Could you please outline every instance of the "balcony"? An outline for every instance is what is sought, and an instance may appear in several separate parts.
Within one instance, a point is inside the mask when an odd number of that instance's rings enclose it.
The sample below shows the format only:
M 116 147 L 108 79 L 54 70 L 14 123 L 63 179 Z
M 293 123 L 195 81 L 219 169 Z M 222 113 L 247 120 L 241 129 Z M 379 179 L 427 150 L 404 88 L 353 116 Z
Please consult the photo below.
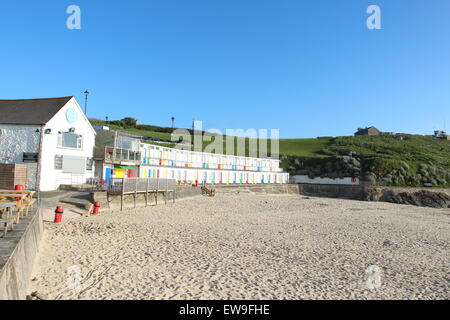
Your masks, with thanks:
M 95 148 L 95 159 L 101 159 L 109 163 L 115 163 L 119 164 L 123 162 L 131 162 L 137 165 L 141 163 L 141 152 L 137 151 L 130 150 L 111 147 L 106 147 L 102 148 Z

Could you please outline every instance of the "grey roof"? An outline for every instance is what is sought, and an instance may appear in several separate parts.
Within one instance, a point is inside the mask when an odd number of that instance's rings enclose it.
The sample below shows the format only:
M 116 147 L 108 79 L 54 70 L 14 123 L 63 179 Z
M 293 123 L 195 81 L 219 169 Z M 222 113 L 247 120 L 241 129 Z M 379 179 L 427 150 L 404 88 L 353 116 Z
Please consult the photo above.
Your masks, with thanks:
M 1 100 L 0 101 L 0 124 L 32 125 L 44 125 L 63 107 L 67 104 L 69 100 L 74 97 L 70 96 L 69 97 L 34 99 Z

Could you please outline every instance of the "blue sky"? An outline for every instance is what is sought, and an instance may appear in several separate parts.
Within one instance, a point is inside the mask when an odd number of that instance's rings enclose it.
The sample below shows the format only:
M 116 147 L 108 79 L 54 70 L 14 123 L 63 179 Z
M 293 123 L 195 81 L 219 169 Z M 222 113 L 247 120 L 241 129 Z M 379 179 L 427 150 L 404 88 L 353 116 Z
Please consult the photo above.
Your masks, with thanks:
M 24 1 L 18 0 L 0 2 L 0 98 L 27 98 L 75 95 L 83 107 L 84 101 L 83 91 L 89 89 L 88 117 L 117 119 L 132 116 L 147 124 L 170 126 L 170 117 L 175 116 L 177 127 L 190 127 L 193 117 L 204 121 L 204 128 L 255 128 L 280 128 L 281 138 L 351 135 L 359 126 L 374 125 L 385 131 L 431 134 L 434 129 L 450 128 L 450 0 L 370 0 L 303 0 L 168 0 L 126 1 L 84 0 Z M 367 30 L 366 25 L 366 8 L 373 3 L 382 9 L 382 30 Z M 81 7 L 81 30 L 66 29 L 67 6 L 75 4 Z

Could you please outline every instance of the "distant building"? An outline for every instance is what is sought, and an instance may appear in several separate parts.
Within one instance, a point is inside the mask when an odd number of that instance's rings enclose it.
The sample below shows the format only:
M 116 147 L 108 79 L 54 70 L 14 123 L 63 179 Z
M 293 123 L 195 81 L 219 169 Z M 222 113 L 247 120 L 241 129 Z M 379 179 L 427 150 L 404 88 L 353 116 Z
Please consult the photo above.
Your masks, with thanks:
M 358 128 L 357 132 L 353 135 L 358 136 L 378 136 L 382 134 L 382 132 L 376 128 L 372 126 L 370 127 L 362 128 Z
M 94 154 L 96 173 L 96 178 L 100 180 L 101 179 L 110 180 L 111 178 L 138 177 L 139 169 L 141 162 L 140 144 L 142 137 L 126 132 L 114 130 L 98 130 L 97 133 Z
M 94 126 L 92 127 L 96 130 L 94 131 L 108 131 L 111 129 L 108 126 L 100 125 L 96 126 Z
M 95 153 L 94 152 L 96 178 L 104 180 L 107 185 L 114 184 L 114 178 L 153 178 L 174 179 L 178 182 L 195 185 L 204 184 L 283 184 L 289 182 L 289 173 L 285 173 L 280 166 L 280 160 L 268 158 L 258 158 L 199 152 L 170 148 L 143 142 L 143 137 L 116 130 L 97 131 Z M 146 137 L 145 141 L 152 141 L 150 137 Z
M 438 131 L 434 131 L 434 133 L 433 137 L 444 140 L 450 140 L 450 135 L 446 134 L 446 132 L 441 130 L 436 130 Z

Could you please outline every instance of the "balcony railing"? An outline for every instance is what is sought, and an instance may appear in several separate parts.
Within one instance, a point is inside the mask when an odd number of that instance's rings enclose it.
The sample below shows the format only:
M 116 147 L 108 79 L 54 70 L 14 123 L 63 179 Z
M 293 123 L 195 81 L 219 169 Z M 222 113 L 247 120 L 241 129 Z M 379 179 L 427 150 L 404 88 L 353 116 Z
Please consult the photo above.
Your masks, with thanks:
M 97 148 L 95 153 L 95 157 L 98 158 L 102 158 L 106 160 L 115 161 L 126 161 L 141 162 L 141 152 L 137 151 L 130 150 L 111 147 L 107 147 L 103 148 Z

